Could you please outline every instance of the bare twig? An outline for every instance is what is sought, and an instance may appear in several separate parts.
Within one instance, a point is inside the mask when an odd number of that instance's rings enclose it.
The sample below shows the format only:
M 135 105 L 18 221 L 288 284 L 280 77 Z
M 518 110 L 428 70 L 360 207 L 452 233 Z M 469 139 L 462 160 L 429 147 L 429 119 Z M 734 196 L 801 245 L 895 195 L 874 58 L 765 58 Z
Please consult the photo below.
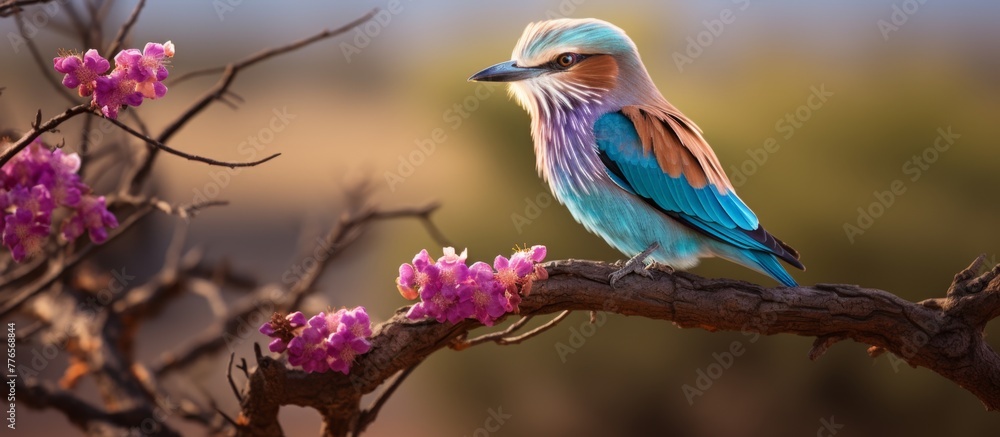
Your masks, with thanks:
M 469 347 L 488 342 L 497 342 L 501 339 L 510 335 L 526 325 L 532 318 L 531 316 L 524 316 L 509 326 L 504 330 L 486 334 L 467 340 L 463 340 L 453 343 L 451 347 L 458 350 L 462 350 Z
M 381 409 L 388 400 L 412 372 L 416 369 L 417 365 L 413 365 L 403 370 L 398 377 L 396 377 L 388 388 L 382 392 L 372 406 L 361 412 L 356 424 L 351 435 L 358 436 L 367 429 L 367 428 L 376 418 Z
M 39 70 L 39 74 L 43 77 L 58 94 L 71 103 L 75 103 L 79 100 L 71 94 L 68 89 L 62 85 L 53 73 L 54 72 L 51 61 L 44 59 L 33 38 L 29 37 L 25 32 L 24 23 L 19 9 L 14 9 L 15 21 L 22 39 L 27 46 L 31 54 L 32 58 Z
M 222 76 L 215 85 L 171 123 L 162 132 L 157 138 L 158 142 L 165 143 L 192 119 L 210 104 L 224 96 L 240 71 L 261 62 L 282 54 L 288 53 L 318 41 L 342 34 L 372 18 L 378 9 L 374 9 L 366 14 L 338 28 L 325 30 L 317 34 L 281 47 L 264 50 L 239 61 L 226 65 Z M 149 152 L 144 161 L 134 174 L 130 186 L 133 192 L 139 188 L 147 177 L 157 156 L 157 148 Z
M 114 56 L 121 47 L 125 39 L 138 18 L 147 0 L 139 0 L 128 19 L 123 24 L 118 31 L 118 32 L 108 47 L 106 52 L 106 56 Z
M 313 286 L 331 260 L 341 253 L 361 236 L 367 226 L 375 221 L 419 217 L 428 217 L 437 207 L 436 203 L 420 208 L 405 208 L 393 210 L 364 210 L 342 220 L 325 238 L 326 258 L 304 273 L 287 290 L 280 290 L 271 286 L 261 287 L 232 306 L 227 319 L 219 321 L 190 342 L 182 345 L 175 350 L 162 354 L 158 362 L 151 366 L 154 374 L 161 376 L 185 367 L 203 357 L 219 350 L 227 345 L 226 334 L 236 331 L 251 315 L 267 309 L 265 317 L 274 311 L 285 311 L 289 308 L 295 308 L 304 297 L 314 290 Z
M 23 7 L 35 4 L 47 3 L 54 0 L 8 0 L 0 3 L 0 17 L 7 17 L 12 15 L 21 11 Z
M 231 352 L 229 360 L 227 366 L 227 370 L 226 374 L 228 382 L 233 393 L 239 402 L 243 403 L 243 397 L 232 377 L 232 370 L 235 356 L 235 352 Z
M 94 244 L 90 243 L 81 249 L 63 259 L 50 260 L 48 270 L 43 277 L 23 289 L 16 295 L 5 301 L 0 308 L 0 317 L 8 315 L 12 311 L 16 309 L 29 299 L 52 285 L 68 271 L 98 247 Z M 119 236 L 129 229 L 142 218 L 152 211 L 153 207 L 144 207 L 131 215 L 120 224 L 118 228 L 109 233 L 107 241 L 111 241 Z
M 433 203 L 420 208 L 406 208 L 394 210 L 385 210 L 367 209 L 354 215 L 343 218 L 338 225 L 331 229 L 324 239 L 324 244 L 327 248 L 324 257 L 303 273 L 296 282 L 289 287 L 289 298 L 284 305 L 279 305 L 279 310 L 287 312 L 298 308 L 305 297 L 311 290 L 327 267 L 343 250 L 361 236 L 367 224 L 374 221 L 399 219 L 404 218 L 416 218 L 422 221 L 430 234 L 436 239 L 446 240 L 429 217 L 438 209 L 439 205 Z
M 70 108 L 49 120 L 44 123 L 33 123 L 32 128 L 14 143 L 0 154 L 0 168 L 43 133 L 54 129 L 64 122 L 76 116 L 89 111 L 89 103 L 78 105 Z M 40 116 L 41 112 L 39 111 L 36 116 L 36 121 Z
M 557 325 L 572 312 L 569 310 L 565 310 L 554 318 L 542 325 L 521 335 L 513 337 L 504 337 L 496 340 L 496 343 L 502 345 L 512 345 L 517 344 L 541 334 Z
M 241 167 L 252 167 L 264 163 L 281 155 L 280 153 L 276 153 L 260 160 L 248 162 L 226 162 L 191 154 L 172 148 L 133 129 L 127 125 L 115 119 L 109 118 L 106 119 L 131 135 L 145 142 L 151 146 L 169 153 L 189 160 L 196 161 L 215 166 L 219 166 L 232 168 Z M 90 113 L 97 117 L 95 112 Z
M 25 381 L 21 378 L 16 378 L 18 396 L 27 404 L 35 408 L 53 408 L 63 413 L 69 421 L 82 430 L 90 433 L 106 435 L 121 435 L 130 428 L 139 429 L 143 421 L 151 417 L 148 411 L 141 409 L 127 409 L 113 412 L 109 412 L 90 404 L 71 393 L 33 380 Z M 166 436 L 181 436 L 177 432 L 163 424 L 161 426 L 157 435 Z M 103 431 L 95 426 L 104 427 Z

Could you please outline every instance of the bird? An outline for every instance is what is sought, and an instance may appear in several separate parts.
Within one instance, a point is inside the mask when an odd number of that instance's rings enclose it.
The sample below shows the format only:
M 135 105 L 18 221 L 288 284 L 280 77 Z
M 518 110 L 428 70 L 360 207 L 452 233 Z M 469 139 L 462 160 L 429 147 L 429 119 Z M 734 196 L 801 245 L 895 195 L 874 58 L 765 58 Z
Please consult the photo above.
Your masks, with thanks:
M 700 128 L 662 96 L 643 64 L 635 44 L 622 29 L 604 20 L 564 18 L 529 23 L 514 48 L 511 59 L 486 68 L 469 77 L 468 81 L 507 82 L 509 92 L 530 115 L 537 170 L 559 203 L 566 206 L 576 221 L 630 258 L 608 277 L 611 286 L 630 273 L 651 277 L 648 269 L 656 264 L 683 270 L 696 266 L 702 258 L 719 257 L 760 272 L 791 288 L 798 285 L 779 260 L 805 271 L 797 251 L 765 230 L 755 213 L 742 201 Z

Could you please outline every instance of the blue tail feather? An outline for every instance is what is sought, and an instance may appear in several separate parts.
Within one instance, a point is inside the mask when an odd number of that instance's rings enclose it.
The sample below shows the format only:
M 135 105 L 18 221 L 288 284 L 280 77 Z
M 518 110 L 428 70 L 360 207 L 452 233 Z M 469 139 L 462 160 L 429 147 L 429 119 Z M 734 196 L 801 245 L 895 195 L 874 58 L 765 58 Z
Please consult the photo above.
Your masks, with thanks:
M 784 285 L 790 287 L 795 287 L 799 285 L 784 268 L 775 255 L 761 251 L 745 250 L 740 253 L 743 259 L 743 263 L 749 267 L 760 271 L 770 276 Z

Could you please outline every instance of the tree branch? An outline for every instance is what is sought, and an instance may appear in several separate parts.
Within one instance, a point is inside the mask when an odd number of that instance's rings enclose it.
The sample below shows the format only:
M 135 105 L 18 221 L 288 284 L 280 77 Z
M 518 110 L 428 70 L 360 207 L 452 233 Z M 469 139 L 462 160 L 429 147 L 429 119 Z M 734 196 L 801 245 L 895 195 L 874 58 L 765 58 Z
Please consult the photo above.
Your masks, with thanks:
M 106 56 L 115 56 L 117 51 L 120 49 L 125 39 L 137 20 L 147 0 L 139 0 L 132 12 L 128 18 L 119 29 L 116 35 L 106 51 Z
M 14 143 L 0 154 L 0 168 L 44 132 L 51 131 L 64 122 L 78 115 L 89 111 L 90 103 L 85 103 L 67 109 L 67 110 L 44 123 L 40 123 L 41 113 L 40 109 L 36 115 L 36 120 L 32 124 L 32 128 Z
M 1000 356 L 983 340 L 983 329 L 990 320 L 1000 315 L 1000 265 L 982 274 L 984 260 L 982 256 L 957 275 L 945 298 L 912 303 L 885 291 L 844 284 L 819 284 L 809 287 L 766 287 L 731 279 L 710 279 L 683 272 L 653 271 L 653 280 L 630 276 L 619 282 L 617 290 L 607 286 L 607 277 L 616 267 L 600 262 L 572 260 L 545 263 L 550 278 L 537 282 L 531 294 L 524 297 L 520 307 L 523 317 L 569 311 L 603 311 L 670 321 L 684 328 L 758 332 L 766 335 L 787 334 L 818 337 L 810 357 L 816 358 L 837 340 L 850 339 L 892 352 L 911 365 L 928 368 L 973 393 L 991 412 L 1000 408 Z M 349 375 L 334 373 L 308 373 L 287 368 L 283 361 L 258 354 L 258 367 L 251 374 L 241 404 L 238 435 L 257 436 L 280 431 L 276 413 L 281 405 L 292 404 L 316 408 L 324 417 L 326 436 L 344 436 L 363 413 L 359 406 L 361 395 L 371 392 L 397 372 L 415 366 L 432 353 L 447 346 L 462 343 L 470 330 L 480 326 L 470 319 L 455 325 L 426 320 L 412 321 L 405 316 L 405 308 L 373 330 L 372 351 L 358 358 Z M 493 341 L 507 337 L 503 335 L 488 338 Z
M 165 143 L 185 125 L 214 101 L 222 99 L 227 93 L 229 88 L 241 70 L 276 56 L 288 53 L 318 41 L 342 34 L 367 21 L 376 13 L 378 9 L 374 9 L 366 14 L 340 27 L 333 29 L 326 29 L 310 37 L 279 47 L 264 50 L 239 61 L 231 63 L 223 68 L 223 73 L 215 85 L 165 128 L 157 138 L 158 142 Z M 134 174 L 130 185 L 133 191 L 139 188 L 149 173 L 156 158 L 158 149 L 151 149 L 142 164 Z
M 271 160 L 281 155 L 280 153 L 275 153 L 265 158 L 259 160 L 247 162 L 231 162 L 221 161 L 188 153 L 172 148 L 161 142 L 147 136 L 139 132 L 125 124 L 113 118 L 105 118 L 109 121 L 127 133 L 145 142 L 152 148 L 159 149 L 174 155 L 188 160 L 200 162 L 215 166 L 219 166 L 231 168 L 242 167 L 253 167 Z M 91 112 L 91 115 L 98 116 L 95 112 Z
M 0 17 L 7 17 L 16 12 L 20 12 L 22 7 L 35 4 L 46 3 L 53 1 L 54 0 L 8 0 L 0 3 Z

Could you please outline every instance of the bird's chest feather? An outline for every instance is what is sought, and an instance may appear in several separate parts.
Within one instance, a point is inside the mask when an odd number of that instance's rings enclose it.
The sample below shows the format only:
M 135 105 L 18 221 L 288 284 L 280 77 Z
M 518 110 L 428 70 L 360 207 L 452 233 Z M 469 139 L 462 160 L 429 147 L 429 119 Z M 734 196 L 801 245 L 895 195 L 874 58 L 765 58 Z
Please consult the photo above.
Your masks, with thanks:
M 619 187 L 608 175 L 605 166 L 598 155 L 596 141 L 591 124 L 579 123 L 578 127 L 571 123 L 552 126 L 544 126 L 535 133 L 535 142 L 537 165 L 540 173 L 549 185 L 556 199 L 568 209 L 574 218 L 590 231 L 603 237 L 609 244 L 628 254 L 634 254 L 642 251 L 653 241 L 659 242 L 662 248 L 653 254 L 653 259 L 680 267 L 694 266 L 697 254 L 702 252 L 700 241 L 690 231 Z
M 596 195 L 596 191 L 602 183 L 611 181 L 598 155 L 596 141 L 593 129 L 593 122 L 584 114 L 557 112 L 547 119 L 536 121 L 532 131 L 535 147 L 537 169 L 559 201 L 564 204 Z

